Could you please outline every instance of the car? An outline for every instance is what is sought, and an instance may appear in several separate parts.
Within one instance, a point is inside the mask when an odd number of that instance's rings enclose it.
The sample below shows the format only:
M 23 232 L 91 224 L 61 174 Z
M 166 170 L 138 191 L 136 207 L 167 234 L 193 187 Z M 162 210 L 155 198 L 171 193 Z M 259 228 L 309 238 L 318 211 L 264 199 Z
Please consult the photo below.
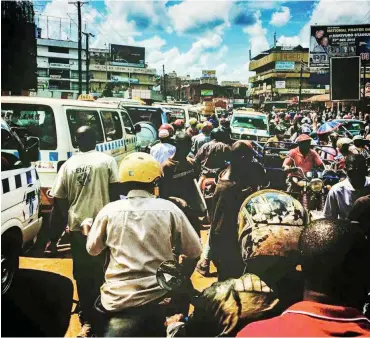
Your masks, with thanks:
M 247 140 L 256 141 L 260 143 L 266 143 L 270 136 L 269 128 L 268 119 L 266 114 L 260 112 L 239 110 L 235 110 L 232 115 L 230 123 L 231 131 L 231 139 L 235 141 L 242 139 L 243 140 Z
M 338 132 L 340 136 L 353 137 L 359 135 L 363 135 L 364 133 L 365 125 L 363 121 L 355 119 L 337 119 L 333 121 L 335 121 L 340 123 L 343 124 L 339 127 Z
M 10 288 L 19 268 L 19 257 L 25 245 L 34 242 L 41 227 L 42 223 L 42 217 L 39 217 L 40 205 L 40 190 L 41 186 L 39 176 L 35 167 L 32 162 L 37 160 L 39 156 L 39 139 L 35 137 L 27 137 L 24 145 L 18 136 L 2 118 L 1 123 L 1 177 L 2 179 L 1 204 L 1 286 L 2 294 L 5 294 Z M 15 149 L 11 152 L 5 149 Z

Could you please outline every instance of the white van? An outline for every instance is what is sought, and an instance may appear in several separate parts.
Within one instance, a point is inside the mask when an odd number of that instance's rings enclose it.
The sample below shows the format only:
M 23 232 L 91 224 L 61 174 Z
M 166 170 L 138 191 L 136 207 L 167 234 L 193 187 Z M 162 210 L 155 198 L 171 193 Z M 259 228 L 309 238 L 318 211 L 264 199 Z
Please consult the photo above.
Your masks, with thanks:
M 23 245 L 35 239 L 42 225 L 42 219 L 39 215 L 40 201 L 40 181 L 36 170 L 31 161 L 36 160 L 38 155 L 38 148 L 39 140 L 34 137 L 29 137 L 23 145 L 18 136 L 12 131 L 3 119 L 1 121 L 1 177 L 2 181 L 1 192 L 1 279 L 2 294 L 6 293 L 11 284 L 19 264 L 19 256 L 21 253 Z M 12 148 L 19 155 L 2 151 L 7 148 Z
M 80 126 L 87 125 L 95 129 L 97 139 L 96 150 L 113 156 L 119 163 L 128 154 L 136 150 L 136 132 L 128 113 L 117 105 L 75 100 L 42 98 L 38 97 L 25 97 L 5 96 L 1 98 L 2 104 L 1 111 L 12 112 L 11 117 L 8 121 L 9 125 L 18 129 L 18 136 L 23 132 L 30 136 L 37 136 L 40 140 L 40 152 L 39 158 L 35 165 L 40 176 L 41 186 L 41 197 L 42 211 L 47 212 L 51 210 L 53 200 L 49 197 L 48 190 L 52 187 L 59 168 L 73 153 L 78 151 L 75 139 L 75 133 Z M 17 149 L 6 149 L 6 151 L 17 155 Z
M 160 107 L 165 110 L 168 114 L 169 119 L 169 123 L 172 123 L 178 119 L 181 119 L 185 121 L 185 125 L 188 125 L 191 118 L 196 118 L 199 122 L 200 120 L 200 115 L 197 109 L 196 109 L 189 105 L 173 104 L 175 105 L 159 103 L 161 104 L 159 104 L 155 105 Z

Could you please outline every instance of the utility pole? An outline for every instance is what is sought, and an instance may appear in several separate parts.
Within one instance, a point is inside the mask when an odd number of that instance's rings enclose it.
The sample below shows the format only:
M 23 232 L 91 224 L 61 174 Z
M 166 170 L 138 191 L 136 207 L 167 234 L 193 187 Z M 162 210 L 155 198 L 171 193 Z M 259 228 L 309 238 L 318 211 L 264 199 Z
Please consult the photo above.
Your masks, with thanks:
M 166 87 L 165 72 L 165 67 L 163 64 L 163 93 L 165 98 L 165 102 L 167 102 L 167 98 Z
M 299 92 L 299 97 L 298 110 L 302 109 L 301 108 L 301 99 L 302 83 L 303 71 L 303 67 L 304 63 L 302 59 L 301 62 L 300 75 Z
M 366 92 L 365 94 L 366 86 L 366 63 L 365 59 L 362 60 L 363 70 L 363 93 L 364 109 L 365 107 L 365 102 L 366 96 L 365 97 Z
M 79 87 L 78 94 L 81 95 L 82 93 L 82 39 L 81 20 L 81 1 L 77 1 L 78 17 L 78 63 L 79 83 Z
M 89 94 L 90 90 L 90 84 L 89 67 L 90 63 L 89 48 L 89 37 L 94 37 L 94 35 L 90 33 L 82 32 L 82 34 L 84 34 L 86 38 L 86 47 L 85 51 L 86 55 L 86 94 Z

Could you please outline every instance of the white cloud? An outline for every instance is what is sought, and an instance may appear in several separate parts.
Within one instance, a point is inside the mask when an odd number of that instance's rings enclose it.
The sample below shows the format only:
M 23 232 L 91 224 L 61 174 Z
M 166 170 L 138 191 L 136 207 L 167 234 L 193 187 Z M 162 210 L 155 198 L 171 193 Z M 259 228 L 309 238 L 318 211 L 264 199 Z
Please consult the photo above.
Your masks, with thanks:
M 309 20 L 302 28 L 297 36 L 278 38 L 285 38 L 280 41 L 296 42 L 300 41 L 300 44 L 305 47 L 309 47 L 310 27 L 312 25 L 319 25 L 362 24 L 367 12 L 370 11 L 370 1 L 339 1 L 321 0 L 315 4 Z
M 281 35 L 283 36 L 280 36 L 277 42 L 278 45 L 285 46 L 296 46 L 301 44 L 301 40 L 299 36 L 292 36 L 292 37 Z
M 210 24 L 217 22 L 221 24 L 224 22 L 228 23 L 228 18 L 229 12 L 235 2 L 231 1 L 202 1 L 201 3 L 189 0 L 185 0 L 182 2 L 174 5 L 168 8 L 168 16 L 172 23 L 173 29 L 178 33 L 183 33 L 190 30 L 195 29 L 198 27 L 205 28 Z
M 289 7 L 282 6 L 280 11 L 274 12 L 272 15 L 270 23 L 272 25 L 281 27 L 282 26 L 286 25 L 289 21 L 291 17 L 290 11 Z
M 266 37 L 267 31 L 267 29 L 263 28 L 262 24 L 262 20 L 260 19 L 261 15 L 260 11 L 257 11 L 255 14 L 256 21 L 253 25 L 243 28 L 243 32 L 245 32 L 249 37 L 249 42 L 252 52 L 253 57 L 264 50 L 268 49 L 269 47 L 268 41 Z

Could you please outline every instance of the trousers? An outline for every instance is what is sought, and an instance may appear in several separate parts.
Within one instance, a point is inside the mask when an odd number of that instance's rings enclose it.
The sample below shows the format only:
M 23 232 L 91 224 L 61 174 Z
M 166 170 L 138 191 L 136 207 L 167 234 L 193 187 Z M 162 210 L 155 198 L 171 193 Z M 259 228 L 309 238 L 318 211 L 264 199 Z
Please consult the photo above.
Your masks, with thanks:
M 89 255 L 86 249 L 86 245 L 87 237 L 80 232 L 74 231 L 70 233 L 71 248 L 73 264 L 73 276 L 76 282 L 81 312 L 80 319 L 82 324 L 87 323 L 93 324 L 95 319 L 94 302 L 100 294 L 100 288 L 104 281 L 104 272 L 105 252 L 98 256 L 93 256 Z

